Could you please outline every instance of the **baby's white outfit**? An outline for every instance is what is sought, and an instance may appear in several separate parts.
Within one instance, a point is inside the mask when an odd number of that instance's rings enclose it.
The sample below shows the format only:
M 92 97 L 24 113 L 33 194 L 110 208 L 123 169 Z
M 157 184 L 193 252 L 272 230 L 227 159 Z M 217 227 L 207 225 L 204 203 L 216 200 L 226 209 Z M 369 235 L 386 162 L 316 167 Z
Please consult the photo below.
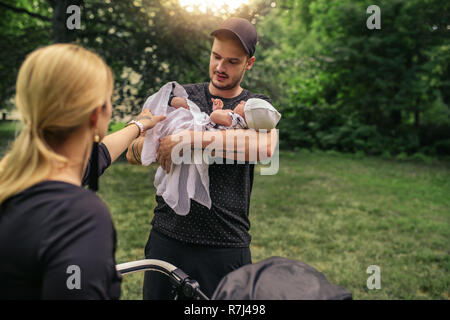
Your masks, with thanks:
M 165 85 L 156 93 L 149 97 L 144 104 L 143 109 L 150 109 L 151 113 L 155 115 L 165 115 L 166 119 L 155 125 L 155 127 L 147 131 L 141 155 L 141 159 L 142 165 L 147 166 L 156 161 L 159 144 L 159 139 L 186 130 L 193 130 L 198 131 L 227 129 L 234 128 L 242 128 L 245 123 L 244 119 L 237 114 L 231 112 L 233 125 L 230 127 L 220 126 L 211 121 L 209 116 L 205 113 L 200 111 L 200 108 L 193 102 L 188 99 L 188 95 L 183 87 L 175 82 L 170 82 Z M 209 184 L 208 165 L 202 161 L 197 161 L 198 164 L 172 164 L 171 170 L 169 174 L 164 171 L 160 165 L 157 170 L 155 177 L 154 184 L 157 195 L 162 196 L 166 203 L 179 215 L 187 215 L 190 210 L 190 201 L 191 199 L 211 209 L 211 200 L 209 192 Z M 174 96 L 185 98 L 190 109 L 180 108 L 176 109 L 168 105 L 171 92 L 173 92 Z

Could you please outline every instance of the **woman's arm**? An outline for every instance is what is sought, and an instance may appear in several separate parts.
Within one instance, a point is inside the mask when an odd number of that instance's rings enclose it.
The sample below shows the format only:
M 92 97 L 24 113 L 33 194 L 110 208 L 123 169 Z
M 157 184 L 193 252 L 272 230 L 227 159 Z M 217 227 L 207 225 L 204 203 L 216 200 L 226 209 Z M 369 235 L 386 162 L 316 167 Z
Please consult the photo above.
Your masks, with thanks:
M 115 161 L 130 145 L 140 134 L 139 126 L 135 125 L 130 125 L 124 128 L 105 137 L 102 142 L 107 148 L 110 154 L 111 159 L 111 163 Z M 152 115 L 150 111 L 146 109 L 134 120 L 139 121 L 144 125 L 144 132 L 149 129 L 153 128 L 158 122 L 164 120 L 165 116 Z
M 110 154 L 111 162 L 113 162 L 127 149 L 130 144 L 140 133 L 138 126 L 134 125 L 130 125 L 105 137 L 102 142 L 107 148 Z

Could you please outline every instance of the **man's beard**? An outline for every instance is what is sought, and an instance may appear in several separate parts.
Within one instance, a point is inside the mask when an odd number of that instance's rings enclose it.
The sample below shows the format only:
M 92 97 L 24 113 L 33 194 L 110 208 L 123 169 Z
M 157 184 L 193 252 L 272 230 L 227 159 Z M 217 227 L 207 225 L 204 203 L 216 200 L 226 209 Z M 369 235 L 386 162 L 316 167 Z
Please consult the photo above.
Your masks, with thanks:
M 213 72 L 213 76 L 209 78 L 211 82 L 214 87 L 221 90 L 230 90 L 235 88 L 240 85 L 241 82 L 245 71 L 245 68 L 244 68 L 239 76 L 240 77 L 235 78 L 235 80 L 233 80 L 231 84 L 222 86 L 218 85 L 213 81 L 214 75 L 217 72 Z

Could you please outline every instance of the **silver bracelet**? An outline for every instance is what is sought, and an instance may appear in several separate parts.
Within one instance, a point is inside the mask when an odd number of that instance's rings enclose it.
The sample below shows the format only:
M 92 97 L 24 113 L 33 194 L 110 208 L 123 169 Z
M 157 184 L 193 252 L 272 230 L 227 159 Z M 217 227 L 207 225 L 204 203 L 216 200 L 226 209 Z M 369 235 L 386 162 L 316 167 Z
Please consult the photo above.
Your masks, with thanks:
M 144 128 L 143 124 L 140 121 L 132 120 L 127 124 L 127 126 L 132 124 L 136 124 L 138 126 L 139 130 L 139 135 L 140 135 L 144 132 Z

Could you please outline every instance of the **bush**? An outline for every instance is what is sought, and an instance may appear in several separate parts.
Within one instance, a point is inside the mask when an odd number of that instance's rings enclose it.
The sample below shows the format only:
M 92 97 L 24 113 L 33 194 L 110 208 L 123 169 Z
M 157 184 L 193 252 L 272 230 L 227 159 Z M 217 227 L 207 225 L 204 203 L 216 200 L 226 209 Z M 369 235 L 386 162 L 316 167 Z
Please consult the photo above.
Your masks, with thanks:
M 431 158 L 427 156 L 422 153 L 419 152 L 414 154 L 409 158 L 412 160 L 422 162 L 426 164 L 431 164 L 433 162 L 432 158 Z
M 433 148 L 437 154 L 446 155 L 450 155 L 450 139 L 445 139 L 447 140 L 443 140 L 436 142 L 433 146 Z
M 383 151 L 383 152 L 381 156 L 383 159 L 387 159 L 388 160 L 392 158 L 391 153 L 387 150 Z
M 401 153 L 396 156 L 396 158 L 397 160 L 404 161 L 408 160 L 408 155 L 404 152 Z

